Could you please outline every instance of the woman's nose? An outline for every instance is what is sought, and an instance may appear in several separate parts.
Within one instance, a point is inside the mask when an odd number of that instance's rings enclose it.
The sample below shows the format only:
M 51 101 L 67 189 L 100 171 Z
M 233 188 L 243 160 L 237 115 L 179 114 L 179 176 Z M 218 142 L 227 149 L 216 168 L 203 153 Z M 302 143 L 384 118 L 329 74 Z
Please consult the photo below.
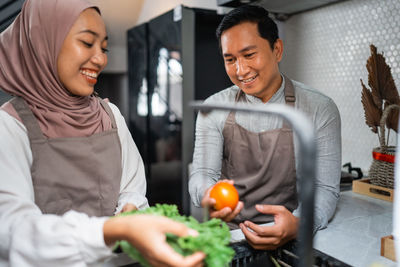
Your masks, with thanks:
M 104 68 L 107 63 L 107 55 L 101 51 L 102 52 L 98 52 L 92 56 L 91 61 L 99 67 L 102 68 Z

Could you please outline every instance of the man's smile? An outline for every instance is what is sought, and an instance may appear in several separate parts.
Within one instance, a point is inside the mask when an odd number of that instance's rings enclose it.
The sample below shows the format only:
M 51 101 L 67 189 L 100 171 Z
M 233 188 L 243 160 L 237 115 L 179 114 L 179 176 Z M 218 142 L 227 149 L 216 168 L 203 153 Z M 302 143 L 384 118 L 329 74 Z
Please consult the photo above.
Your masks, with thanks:
M 258 76 L 258 74 L 254 75 L 254 76 L 247 79 L 239 79 L 239 81 L 245 85 L 250 85 Z

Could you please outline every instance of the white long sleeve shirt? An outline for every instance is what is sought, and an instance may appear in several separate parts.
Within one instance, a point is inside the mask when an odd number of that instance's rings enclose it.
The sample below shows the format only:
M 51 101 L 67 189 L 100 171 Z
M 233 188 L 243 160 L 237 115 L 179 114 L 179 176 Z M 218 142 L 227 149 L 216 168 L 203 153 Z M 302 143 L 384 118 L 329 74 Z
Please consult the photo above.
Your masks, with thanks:
M 341 159 L 341 122 L 339 112 L 334 102 L 328 97 L 297 81 L 293 81 L 296 100 L 294 108 L 303 112 L 310 120 L 314 126 L 316 135 L 317 152 L 315 186 L 315 220 L 314 231 L 325 228 L 334 214 L 339 197 L 340 187 Z M 213 111 L 204 116 L 199 113 L 196 124 L 196 137 L 192 169 L 189 182 L 189 190 L 193 204 L 199 206 L 205 190 L 217 182 L 221 175 L 224 139 L 222 133 L 229 111 Z M 244 113 L 236 112 L 235 117 L 237 123 L 246 129 L 253 132 L 261 132 L 282 127 L 282 120 L 279 116 L 257 113 Z M 206 99 L 205 103 L 234 103 L 236 94 L 239 89 L 237 86 L 232 86 L 213 95 Z M 282 85 L 267 103 L 285 104 L 285 97 L 284 93 L 285 79 L 283 79 Z M 297 138 L 294 133 L 294 141 L 296 169 L 298 169 L 300 157 Z M 258 98 L 250 95 L 246 95 L 247 102 L 261 105 L 262 101 Z M 299 217 L 300 207 L 292 213 Z
M 103 234 L 103 226 L 108 217 L 89 217 L 85 214 L 74 211 L 70 211 L 61 216 L 42 214 L 40 210 L 35 204 L 35 198 L 30 169 L 32 164 L 32 154 L 25 126 L 19 121 L 4 111 L 0 109 L 0 246 L 0 267 L 7 266 L 15 266 L 19 267 L 30 266 L 50 267 L 75 266 L 98 266 L 114 256 L 110 248 L 105 245 Z M 119 212 L 126 203 L 131 203 L 140 209 L 147 207 L 148 203 L 145 196 L 146 190 L 146 181 L 143 161 L 127 127 L 125 120 L 116 106 L 109 103 L 116 120 L 122 151 L 122 173 L 118 206 L 115 212 Z

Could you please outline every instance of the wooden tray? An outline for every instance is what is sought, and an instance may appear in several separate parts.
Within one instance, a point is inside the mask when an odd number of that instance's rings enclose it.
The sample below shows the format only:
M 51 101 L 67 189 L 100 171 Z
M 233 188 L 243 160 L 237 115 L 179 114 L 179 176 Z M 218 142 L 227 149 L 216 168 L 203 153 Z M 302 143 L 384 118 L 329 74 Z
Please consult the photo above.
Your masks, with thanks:
M 393 194 L 394 190 L 392 189 L 380 186 L 374 185 L 370 183 L 370 179 L 363 179 L 359 180 L 354 180 L 352 184 L 352 190 L 353 192 L 365 195 L 387 201 L 392 202 L 393 202 Z
M 393 261 L 396 261 L 395 249 L 393 237 L 394 236 L 390 235 L 381 238 L 381 251 L 380 255 L 389 259 Z

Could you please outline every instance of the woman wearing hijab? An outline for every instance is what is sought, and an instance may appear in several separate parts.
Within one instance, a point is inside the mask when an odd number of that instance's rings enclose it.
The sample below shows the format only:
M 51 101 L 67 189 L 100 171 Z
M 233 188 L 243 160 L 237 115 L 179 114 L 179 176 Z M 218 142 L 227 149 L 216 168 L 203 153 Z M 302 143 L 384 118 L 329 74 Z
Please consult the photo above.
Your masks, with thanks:
M 200 252 L 184 258 L 165 243 L 165 232 L 175 233 L 180 236 L 190 234 L 194 231 L 163 217 L 140 215 L 109 218 L 118 212 L 144 208 L 148 206 L 145 196 L 146 186 L 143 163 L 122 116 L 116 106 L 92 95 L 99 74 L 107 64 L 107 35 L 99 10 L 83 0 L 56 1 L 52 0 L 27 0 L 13 24 L 0 35 L 0 88 L 15 97 L 0 108 L 0 241 L 0 266 L 96 266 L 113 257 L 111 248 L 117 240 L 126 240 L 136 247 L 153 266 L 200 266 L 204 255 Z

